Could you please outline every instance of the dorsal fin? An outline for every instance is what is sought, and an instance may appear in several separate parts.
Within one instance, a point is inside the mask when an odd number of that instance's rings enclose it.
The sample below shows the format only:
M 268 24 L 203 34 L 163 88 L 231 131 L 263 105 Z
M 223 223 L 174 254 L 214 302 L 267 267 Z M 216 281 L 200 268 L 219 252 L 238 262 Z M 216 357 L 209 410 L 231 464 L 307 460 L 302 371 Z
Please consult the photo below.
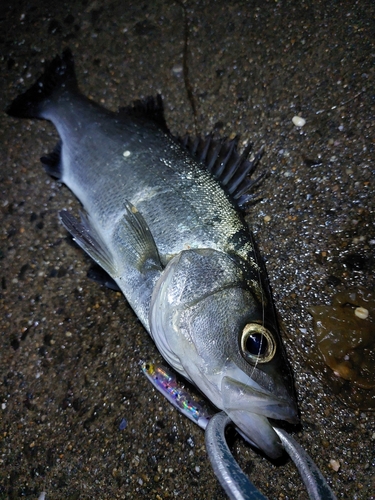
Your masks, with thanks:
M 144 99 L 134 101 L 131 105 L 124 107 L 120 107 L 118 112 L 120 116 L 134 117 L 140 119 L 140 120 L 145 119 L 154 121 L 164 132 L 169 132 L 164 116 L 164 110 L 162 97 L 159 93 L 156 97 L 150 96 Z
M 242 209 L 247 204 L 257 198 L 254 194 L 249 193 L 255 186 L 259 185 L 265 174 L 265 172 L 254 179 L 249 178 L 254 172 L 263 153 L 264 148 L 262 146 L 249 160 L 248 157 L 252 149 L 252 145 L 247 146 L 241 154 L 238 153 L 237 148 L 239 137 L 237 136 L 230 141 L 225 138 L 220 140 L 214 139 L 212 135 L 209 135 L 204 138 L 187 136 L 178 140 L 181 144 L 199 163 L 204 163 L 207 168 L 219 182 L 223 188 L 230 196 L 235 205 Z

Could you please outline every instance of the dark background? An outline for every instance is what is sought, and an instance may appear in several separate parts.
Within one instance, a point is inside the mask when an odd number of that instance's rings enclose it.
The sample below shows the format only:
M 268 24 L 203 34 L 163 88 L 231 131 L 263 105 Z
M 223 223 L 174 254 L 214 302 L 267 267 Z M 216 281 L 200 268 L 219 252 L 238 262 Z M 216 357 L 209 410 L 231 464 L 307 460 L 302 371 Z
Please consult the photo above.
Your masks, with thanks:
M 168 125 L 174 134 L 215 132 L 225 137 L 240 134 L 243 141 L 266 146 L 260 169 L 270 172 L 260 189 L 264 199 L 246 213 L 266 261 L 276 304 L 285 327 L 285 342 L 294 372 L 303 424 L 296 437 L 317 463 L 340 499 L 374 499 L 375 436 L 374 413 L 348 408 L 335 397 L 330 387 L 312 372 L 309 360 L 315 340 L 308 305 L 330 302 L 333 295 L 352 286 L 374 287 L 374 61 L 375 57 L 374 2 L 273 1 L 111 2 L 78 0 L 74 2 L 2 1 L 0 8 L 0 110 L 39 76 L 44 62 L 69 45 L 75 55 L 78 78 L 82 91 L 111 109 L 159 92 L 163 95 Z M 68 190 L 45 175 L 38 158 L 52 150 L 58 135 L 49 123 L 12 119 L 0 112 L 1 315 L 0 388 L 0 498 L 36 498 L 44 490 L 48 499 L 100 498 L 193 499 L 226 498 L 207 460 L 203 432 L 175 411 L 151 386 L 139 370 L 139 359 L 161 360 L 154 346 L 122 296 L 101 287 L 85 278 L 90 261 L 70 240 L 57 218 L 57 211 L 72 204 L 77 214 L 79 205 Z M 276 467 L 237 439 L 232 452 L 260 490 L 271 499 L 302 499 L 307 497 L 292 463 Z M 307 120 L 303 129 L 294 126 L 291 118 L 298 113 Z M 329 467 L 330 460 L 340 461 L 338 473 Z

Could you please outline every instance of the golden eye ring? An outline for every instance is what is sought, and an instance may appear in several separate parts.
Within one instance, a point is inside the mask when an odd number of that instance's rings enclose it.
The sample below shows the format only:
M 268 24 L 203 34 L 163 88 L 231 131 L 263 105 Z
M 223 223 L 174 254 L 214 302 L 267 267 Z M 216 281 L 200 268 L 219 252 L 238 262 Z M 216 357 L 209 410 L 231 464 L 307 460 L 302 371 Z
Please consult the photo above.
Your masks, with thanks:
M 276 352 L 276 344 L 273 336 L 268 329 L 256 323 L 248 323 L 243 329 L 241 336 L 241 347 L 242 353 L 246 359 L 254 363 L 265 363 L 272 360 Z

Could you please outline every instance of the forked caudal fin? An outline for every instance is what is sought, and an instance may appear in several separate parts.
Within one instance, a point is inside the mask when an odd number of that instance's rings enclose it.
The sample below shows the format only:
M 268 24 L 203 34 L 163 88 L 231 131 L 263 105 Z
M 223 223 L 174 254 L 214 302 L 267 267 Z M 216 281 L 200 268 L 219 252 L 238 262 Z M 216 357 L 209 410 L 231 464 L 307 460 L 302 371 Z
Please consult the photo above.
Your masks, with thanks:
M 220 184 L 234 205 L 242 210 L 248 203 L 254 202 L 260 198 L 251 191 L 260 184 L 265 174 L 252 178 L 263 153 L 262 147 L 250 157 L 251 145 L 247 146 L 241 154 L 237 150 L 239 138 L 218 140 L 209 135 L 204 138 L 196 137 L 175 138 L 178 143 L 198 162 L 204 165 L 207 169 Z M 7 114 L 14 117 L 25 118 L 51 119 L 51 109 L 56 117 L 56 102 L 61 94 L 68 91 L 72 94 L 78 94 L 78 87 L 75 72 L 74 58 L 68 47 L 61 56 L 57 55 L 51 62 L 46 63 L 44 72 L 30 88 L 18 96 L 6 109 Z M 160 130 L 169 134 L 163 111 L 163 104 L 161 96 L 157 96 L 135 101 L 132 105 L 120 108 L 117 115 L 118 119 L 132 119 L 140 124 L 154 122 Z M 56 178 L 61 179 L 63 170 L 60 158 L 61 142 L 55 148 L 53 152 L 41 159 L 47 173 Z
M 78 89 L 74 66 L 74 60 L 71 52 L 68 48 L 63 51 L 62 57 L 56 56 L 51 62 L 46 64 L 45 71 L 27 91 L 21 94 L 10 104 L 6 110 L 7 114 L 14 117 L 25 118 L 43 118 L 43 112 L 47 105 L 50 98 L 55 94 L 65 89 L 76 90 Z

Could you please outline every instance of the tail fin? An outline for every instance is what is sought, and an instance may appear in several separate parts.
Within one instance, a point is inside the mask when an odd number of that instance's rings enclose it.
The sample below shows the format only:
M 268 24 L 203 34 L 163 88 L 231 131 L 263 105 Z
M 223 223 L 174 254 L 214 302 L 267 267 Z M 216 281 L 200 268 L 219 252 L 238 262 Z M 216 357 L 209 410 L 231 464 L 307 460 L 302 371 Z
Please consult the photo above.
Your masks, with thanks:
M 51 62 L 46 65 L 44 72 L 32 86 L 26 91 L 13 100 L 6 110 L 7 114 L 14 117 L 27 118 L 43 118 L 43 111 L 54 94 L 63 89 L 78 90 L 77 82 L 75 73 L 73 56 L 69 48 L 63 51 L 62 57 L 56 56 Z

